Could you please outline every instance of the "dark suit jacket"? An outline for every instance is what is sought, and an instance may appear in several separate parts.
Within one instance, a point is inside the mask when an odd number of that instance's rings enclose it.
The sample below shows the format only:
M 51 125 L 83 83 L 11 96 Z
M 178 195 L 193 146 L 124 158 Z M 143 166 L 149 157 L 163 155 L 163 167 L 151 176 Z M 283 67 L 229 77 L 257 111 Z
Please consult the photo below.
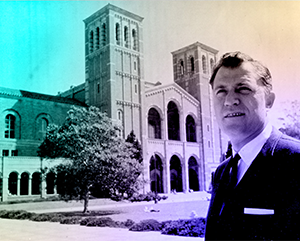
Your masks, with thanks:
M 271 135 L 256 158 L 252 163 L 240 182 L 228 196 L 227 182 L 224 178 L 223 172 L 228 163 L 228 159 L 219 165 L 213 176 L 211 201 L 207 217 L 207 221 L 205 239 L 208 240 L 251 240 L 256 239 L 260 240 L 273 239 L 291 240 L 300 239 L 300 142 L 283 134 L 277 130 L 273 128 Z M 244 214 L 244 208 L 265 209 L 274 210 L 274 215 L 266 215 Z M 224 201 L 225 204 L 222 210 Z

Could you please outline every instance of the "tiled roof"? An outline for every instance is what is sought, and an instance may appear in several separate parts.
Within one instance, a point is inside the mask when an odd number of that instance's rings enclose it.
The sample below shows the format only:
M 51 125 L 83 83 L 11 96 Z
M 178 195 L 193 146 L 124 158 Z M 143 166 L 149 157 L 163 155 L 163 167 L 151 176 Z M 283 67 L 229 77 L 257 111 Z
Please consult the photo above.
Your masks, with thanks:
M 0 87 L 0 95 L 6 96 L 19 97 L 35 99 L 62 103 L 75 105 L 86 106 L 86 104 L 74 99 L 67 98 L 58 96 L 49 95 L 32 92 L 22 90 L 12 89 L 8 88 Z

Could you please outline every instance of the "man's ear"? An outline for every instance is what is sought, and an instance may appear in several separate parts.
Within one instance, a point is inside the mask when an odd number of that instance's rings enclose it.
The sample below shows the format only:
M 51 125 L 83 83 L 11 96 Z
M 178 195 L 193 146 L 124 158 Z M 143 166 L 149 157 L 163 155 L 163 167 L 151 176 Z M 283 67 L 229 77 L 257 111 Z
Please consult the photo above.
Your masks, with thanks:
M 275 99 L 275 93 L 271 92 L 267 94 L 266 97 L 266 108 L 267 108 L 271 109 L 274 103 Z

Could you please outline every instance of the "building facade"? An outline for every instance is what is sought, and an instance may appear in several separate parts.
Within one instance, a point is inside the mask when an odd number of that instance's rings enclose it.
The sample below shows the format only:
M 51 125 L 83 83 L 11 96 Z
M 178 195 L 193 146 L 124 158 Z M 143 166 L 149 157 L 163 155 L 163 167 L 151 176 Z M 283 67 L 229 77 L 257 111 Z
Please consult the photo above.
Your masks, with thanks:
M 3 89 L 0 93 L 1 102 L 0 109 L 2 124 L 0 128 L 1 135 L 0 140 L 2 155 L 2 200 L 8 200 L 14 198 L 31 197 L 37 193 L 38 186 L 36 179 L 42 167 L 53 165 L 36 157 L 37 148 L 45 136 L 46 127 L 49 123 L 62 124 L 71 105 L 86 106 L 96 106 L 114 120 L 119 120 L 123 126 L 123 134 L 124 139 L 132 130 L 141 142 L 143 149 L 144 178 L 147 182 L 143 191 L 152 191 L 160 193 L 200 191 L 208 190 L 212 172 L 220 162 L 223 153 L 228 146 L 220 131 L 215 124 L 209 82 L 212 66 L 216 61 L 218 51 L 199 42 L 172 52 L 173 62 L 174 82 L 168 85 L 156 84 L 144 79 L 143 33 L 143 18 L 113 5 L 109 4 L 84 20 L 85 26 L 85 82 L 62 93 L 57 96 L 52 96 L 17 90 Z M 39 194 L 43 195 L 56 193 L 53 183 L 53 177 L 49 177 L 46 182 L 40 182 Z

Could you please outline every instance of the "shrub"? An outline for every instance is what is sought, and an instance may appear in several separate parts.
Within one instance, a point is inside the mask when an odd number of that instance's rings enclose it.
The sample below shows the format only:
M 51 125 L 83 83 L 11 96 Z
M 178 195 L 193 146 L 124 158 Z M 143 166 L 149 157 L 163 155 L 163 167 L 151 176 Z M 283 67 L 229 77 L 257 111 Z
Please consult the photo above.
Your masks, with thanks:
M 30 220 L 33 221 L 41 222 L 50 221 L 53 217 L 53 215 L 49 214 L 35 214 L 31 216 Z
M 129 219 L 125 220 L 127 221 L 121 223 L 121 224 L 125 224 L 123 225 L 128 228 L 134 225 L 135 223 L 133 220 Z
M 205 231 L 205 219 L 203 218 L 194 218 L 192 219 L 184 220 L 168 221 L 162 222 L 162 234 L 174 235 L 185 236 L 200 237 L 204 237 Z
M 44 222 L 42 221 L 56 222 L 60 222 L 65 218 L 67 218 L 63 215 L 58 213 L 53 213 L 43 214 L 45 213 L 38 214 L 32 213 L 32 216 L 28 219 L 32 221 L 37 221 Z
M 169 197 L 165 196 L 161 196 L 157 194 L 156 194 L 153 192 L 149 192 L 146 194 L 139 194 L 133 195 L 130 199 L 129 197 L 129 201 L 133 202 L 150 201 L 154 201 L 156 197 L 157 202 L 158 201 L 163 200 L 165 200 Z
M 92 220 L 86 224 L 86 226 L 90 226 L 107 227 L 117 227 L 116 222 L 115 222 L 109 217 L 102 217 L 98 218 L 97 218 L 93 220 Z
M 14 219 L 19 219 L 24 220 L 29 219 L 35 214 L 26 211 L 22 211 L 14 217 L 16 218 Z
M 1 210 L 0 213 L 0 218 L 7 218 L 8 213 L 9 212 L 5 210 Z
M 65 217 L 60 220 L 60 224 L 79 224 L 81 220 L 81 218 L 79 217 Z
M 80 221 L 80 225 L 85 226 L 90 222 L 96 219 L 95 217 L 87 217 L 89 218 L 85 218 Z
M 65 217 L 55 216 L 53 217 L 48 221 L 53 222 L 59 222 L 60 223 L 62 219 L 66 218 Z
M 27 219 L 32 216 L 32 213 L 26 212 L 28 211 L 20 210 L 14 210 L 10 211 L 2 210 L 0 212 L 0 218 L 15 219 Z
M 149 220 L 144 220 L 138 223 L 133 225 L 129 230 L 132 231 L 160 231 L 161 229 L 161 225 L 157 220 L 151 219 L 147 219 Z

